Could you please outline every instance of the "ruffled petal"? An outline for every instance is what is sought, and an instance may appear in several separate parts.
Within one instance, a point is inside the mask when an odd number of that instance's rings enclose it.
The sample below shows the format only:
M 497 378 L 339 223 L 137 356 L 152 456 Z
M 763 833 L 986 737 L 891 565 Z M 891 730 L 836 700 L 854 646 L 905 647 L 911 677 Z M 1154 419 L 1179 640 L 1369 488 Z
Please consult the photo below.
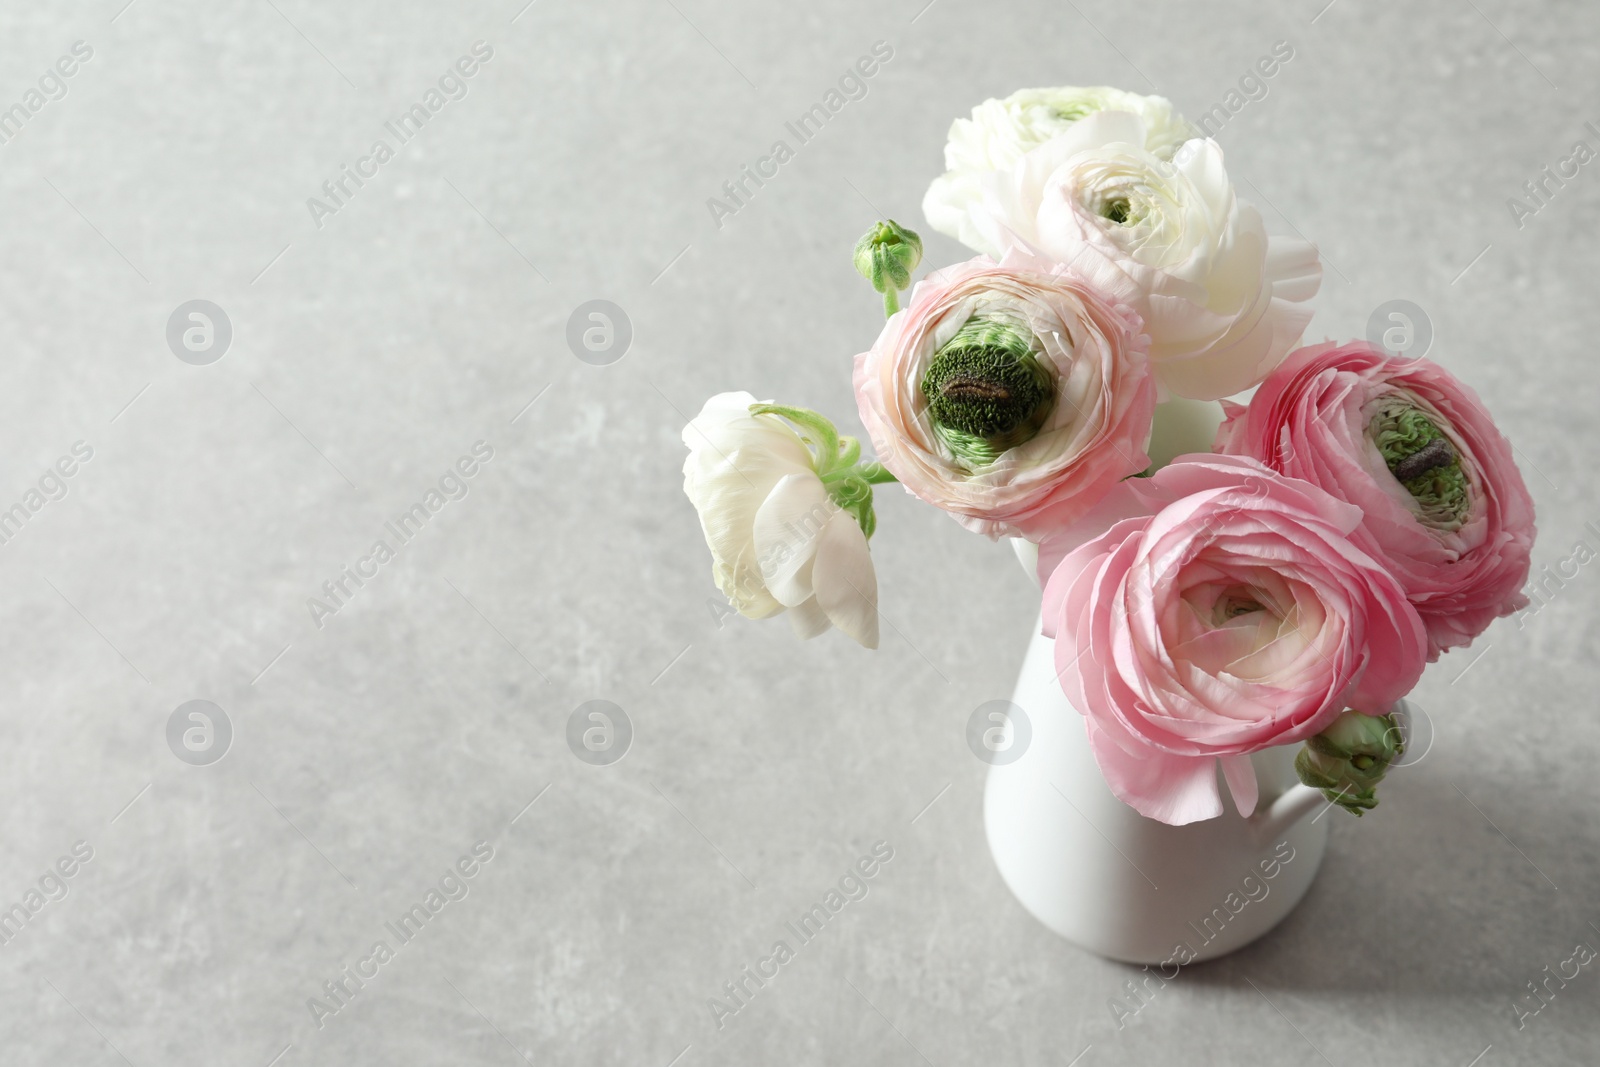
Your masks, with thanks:
M 1170 825 L 1183 825 L 1217 817 L 1223 813 L 1214 757 L 1191 757 L 1174 755 L 1147 746 L 1136 755 L 1109 741 L 1095 723 L 1090 724 L 1089 739 L 1096 761 L 1114 795 L 1143 815 Z

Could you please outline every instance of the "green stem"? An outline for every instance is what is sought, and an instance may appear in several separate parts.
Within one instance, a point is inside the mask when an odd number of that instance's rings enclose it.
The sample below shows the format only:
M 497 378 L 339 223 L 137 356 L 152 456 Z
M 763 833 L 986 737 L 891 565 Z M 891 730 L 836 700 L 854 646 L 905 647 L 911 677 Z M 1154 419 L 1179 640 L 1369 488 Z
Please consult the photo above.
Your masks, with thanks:
M 870 462 L 859 466 L 857 470 L 864 481 L 872 485 L 898 482 L 897 478 L 877 462 Z
M 897 482 L 896 477 L 875 461 L 847 466 L 842 465 L 819 476 L 824 484 L 832 484 L 852 478 L 857 478 L 869 485 L 873 485 Z
M 837 465 L 839 453 L 839 436 L 833 424 L 824 416 L 817 412 L 808 409 L 772 404 L 757 404 L 750 407 L 751 414 L 774 414 L 786 419 L 814 435 L 801 434 L 802 439 L 818 448 L 817 464 L 819 473 L 831 470 Z
M 834 465 L 838 467 L 852 467 L 860 457 L 861 447 L 859 440 L 851 436 L 840 436 L 840 451 Z
M 892 317 L 899 309 L 899 305 L 897 292 L 891 285 L 883 291 L 883 300 L 886 319 Z
M 854 467 L 846 466 L 840 466 L 819 475 L 821 481 L 826 485 L 834 484 L 848 479 L 857 472 Z

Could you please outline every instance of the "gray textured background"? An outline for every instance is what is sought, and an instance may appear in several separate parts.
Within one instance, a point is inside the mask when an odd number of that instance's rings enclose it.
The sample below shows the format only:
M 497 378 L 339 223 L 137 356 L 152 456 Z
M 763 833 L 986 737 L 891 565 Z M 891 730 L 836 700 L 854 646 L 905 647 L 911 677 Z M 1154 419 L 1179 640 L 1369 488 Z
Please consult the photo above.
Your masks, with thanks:
M 669 0 L 456 4 L 77 0 L 7 7 L 0 22 L 0 108 L 11 106 L 79 39 L 95 54 L 0 152 L 0 507 L 10 507 L 79 439 L 94 456 L 1 550 L 0 905 L 17 901 L 80 839 L 95 855 L 0 952 L 0 1059 L 7 1064 L 644 1064 L 723 1064 L 1594 1063 L 1600 1043 L 1600 961 L 1517 1031 L 1511 1005 L 1581 940 L 1600 947 L 1595 574 L 1583 567 L 1547 607 L 1431 667 L 1417 694 L 1438 728 L 1429 758 L 1393 778 L 1374 817 L 1337 820 L 1325 870 L 1301 908 L 1269 939 L 1225 961 L 1188 970 L 1119 1031 L 1107 1003 L 1135 971 L 1086 956 L 1044 932 L 1000 884 L 981 833 L 981 766 L 962 739 L 970 710 L 1011 690 L 1037 597 L 1009 554 L 891 488 L 878 505 L 884 648 L 868 654 L 837 634 L 799 645 L 783 623 L 715 622 L 706 553 L 680 487 L 679 427 L 710 393 L 736 387 L 825 410 L 856 429 L 847 368 L 882 320 L 847 251 L 880 210 L 915 224 L 951 118 L 1015 87 L 1070 82 L 1161 92 L 1198 116 L 1282 39 L 1296 56 L 1220 133 L 1234 177 L 1275 228 L 1318 242 L 1329 266 L 1310 337 L 1360 337 L 1374 308 L 1400 297 L 1426 309 L 1438 357 L 1477 386 L 1514 442 L 1540 509 L 1539 566 L 1600 546 L 1595 468 L 1597 163 L 1518 229 L 1505 201 L 1600 122 L 1600 15 L 1586 5 L 1492 1 L 1414 9 L 1375 0 L 1209 5 L 894 0 L 887 5 Z M 879 839 L 895 853 L 870 887 L 720 1032 L 705 1005 Z M 305 603 L 480 438 L 495 457 L 395 560 L 319 630 Z M 481 38 L 495 54 L 454 101 L 319 230 L 304 203 Z M 856 100 L 719 229 L 704 203 L 880 39 L 895 53 Z M 495 855 L 454 901 L 319 1030 L 306 1003 L 479 840 Z M 588 767 L 566 747 L 568 714 L 596 697 L 626 708 L 637 736 L 620 764 Z M 220 763 L 185 766 L 164 740 L 172 709 L 200 697 L 224 707 L 237 735 Z M 567 350 L 567 316 L 596 297 L 625 307 L 636 337 L 620 363 L 591 367 Z M 219 363 L 190 367 L 167 350 L 167 316 L 193 297 L 223 306 L 235 337 Z M 962 255 L 934 236 L 929 266 Z

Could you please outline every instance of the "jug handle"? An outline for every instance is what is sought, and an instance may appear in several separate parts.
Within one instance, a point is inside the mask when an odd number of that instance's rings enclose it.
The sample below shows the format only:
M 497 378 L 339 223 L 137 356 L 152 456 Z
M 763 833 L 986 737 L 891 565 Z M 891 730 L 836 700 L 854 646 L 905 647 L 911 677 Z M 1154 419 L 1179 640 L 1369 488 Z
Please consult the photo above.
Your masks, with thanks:
M 1265 808 L 1259 807 L 1247 821 L 1258 840 L 1281 835 L 1319 805 L 1331 805 L 1321 790 L 1297 782 Z M 1390 712 L 1402 733 L 1405 756 L 1393 766 L 1401 766 L 1418 761 L 1432 743 L 1431 725 L 1418 707 L 1407 699 L 1401 699 L 1391 707 Z M 1413 756 L 1412 751 L 1420 746 L 1422 751 Z
M 1307 815 L 1328 803 L 1321 790 L 1297 782 L 1265 808 L 1258 808 L 1247 821 L 1258 841 L 1281 836 Z

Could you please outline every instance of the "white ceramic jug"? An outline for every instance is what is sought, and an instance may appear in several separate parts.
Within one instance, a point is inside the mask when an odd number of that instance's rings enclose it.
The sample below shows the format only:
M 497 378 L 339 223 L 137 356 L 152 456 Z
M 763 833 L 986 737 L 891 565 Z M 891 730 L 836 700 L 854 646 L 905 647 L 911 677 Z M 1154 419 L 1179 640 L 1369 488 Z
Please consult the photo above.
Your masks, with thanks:
M 1092 757 L 1082 716 L 1068 702 L 1056 678 L 1052 640 L 1037 633 L 1030 643 L 1012 701 L 1027 716 L 1027 747 L 1016 761 L 991 766 L 985 793 L 985 825 L 990 848 L 1003 879 L 1020 902 L 1045 925 L 1074 944 L 1105 957 L 1141 964 L 1174 965 L 1224 955 L 1257 939 L 1282 921 L 1306 893 L 1324 855 L 1329 820 L 1334 817 L 1320 791 L 1297 783 L 1292 764 L 1298 745 L 1269 749 L 1251 756 L 1261 785 L 1257 813 L 1244 819 L 1234 809 L 1224 784 L 1225 815 L 1178 828 L 1143 817 L 1112 795 Z M 1013 724 L 1015 744 L 1025 732 Z
M 1298 744 L 1252 754 L 1260 788 L 1257 810 L 1249 819 L 1236 814 L 1226 785 L 1221 785 L 1225 815 L 1178 828 L 1143 817 L 1112 795 L 1093 758 L 1082 717 L 1067 700 L 1057 679 L 1052 642 L 1035 627 L 1012 700 L 1026 717 L 1029 736 L 1019 758 L 991 765 L 985 793 L 985 825 L 991 850 L 1002 877 L 1020 902 L 1047 927 L 1079 946 L 1109 958 L 1164 967 L 1219 956 L 1248 944 L 1280 923 L 1305 895 L 1322 861 L 1329 823 L 1334 816 L 1320 791 L 1299 784 L 1292 767 Z M 1149 453 L 1158 466 L 1185 452 L 1208 450 L 1222 414 L 1217 404 L 1175 400 L 1159 405 Z M 1032 578 L 1038 557 L 1035 546 L 1016 542 L 1019 559 Z M 1007 743 L 1023 745 L 1021 729 Z

